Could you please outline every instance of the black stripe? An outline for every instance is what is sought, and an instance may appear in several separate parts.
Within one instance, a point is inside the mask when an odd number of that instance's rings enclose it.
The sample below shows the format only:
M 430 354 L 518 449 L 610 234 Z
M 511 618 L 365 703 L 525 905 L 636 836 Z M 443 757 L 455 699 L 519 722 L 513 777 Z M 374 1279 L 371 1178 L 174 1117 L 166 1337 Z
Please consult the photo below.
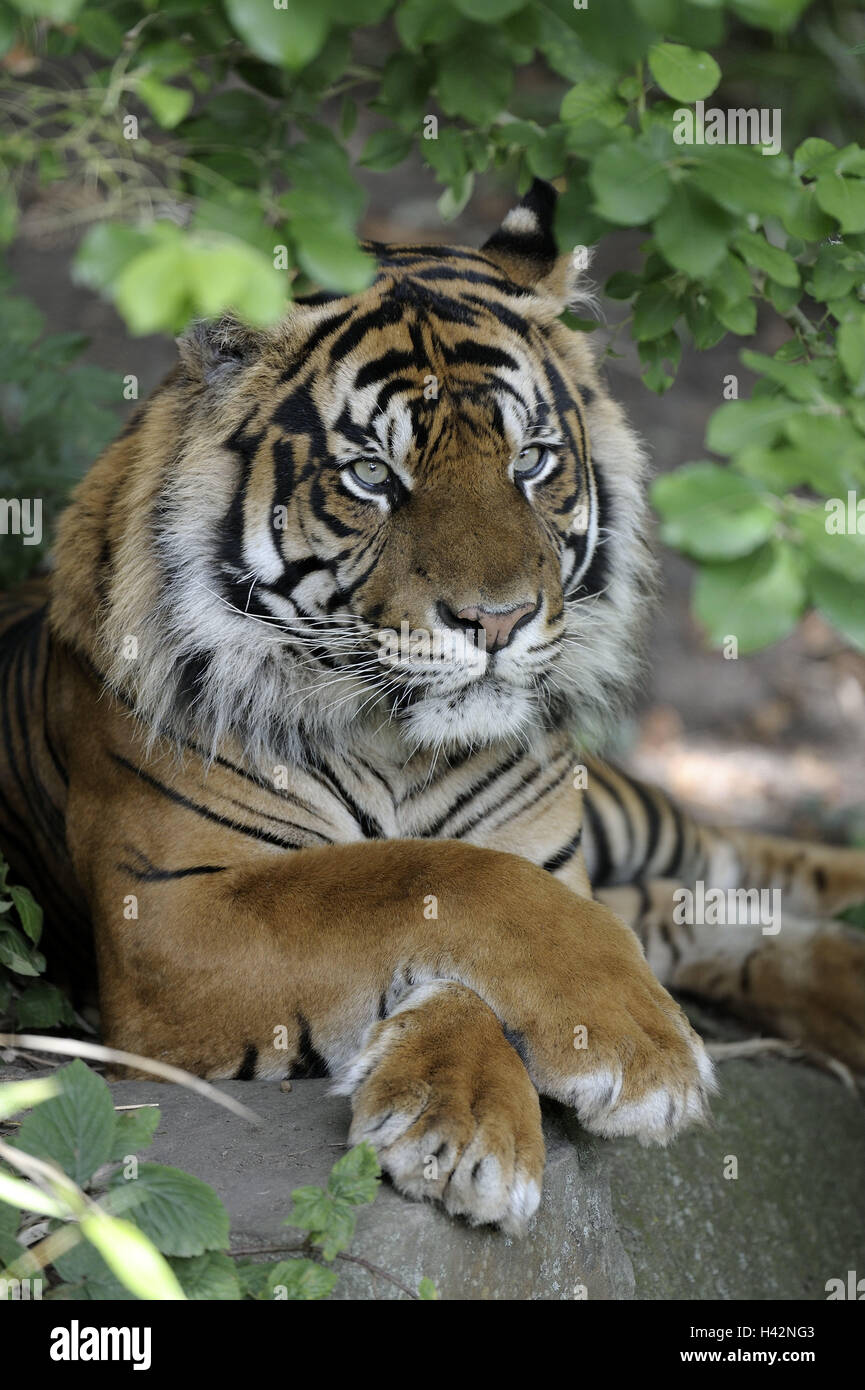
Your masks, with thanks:
M 283 849 L 298 849 L 302 846 L 254 827 L 245 826 L 220 815 L 193 801 L 150 775 L 117 753 L 111 752 L 110 756 L 114 762 L 123 767 L 134 776 L 176 803 L 204 818 L 243 835 Z M 249 808 L 251 815 L 257 814 L 253 808 Z
M 313 1045 L 310 1027 L 307 1019 L 302 1015 L 298 1015 L 300 1034 L 297 1053 L 289 1072 L 291 1079 L 312 1079 L 326 1077 L 330 1074 L 328 1065 L 325 1059 Z
M 571 859 L 580 845 L 582 838 L 582 826 L 570 841 L 542 865 L 543 869 L 551 873 L 555 872 Z
M 511 771 L 524 757 L 523 752 L 517 752 L 498 765 L 479 781 L 471 786 L 454 801 L 445 813 L 427 827 L 426 838 L 434 838 L 439 836 L 443 828 L 448 822 L 499 779 Z
M 254 1080 L 258 1058 L 258 1049 L 254 1044 L 248 1043 L 245 1048 L 243 1061 L 232 1079 L 245 1081 Z
M 585 823 L 587 823 L 596 861 L 593 865 L 589 865 L 591 882 L 594 888 L 607 885 L 610 881 L 612 865 L 609 843 L 601 820 L 588 798 L 584 798 Z

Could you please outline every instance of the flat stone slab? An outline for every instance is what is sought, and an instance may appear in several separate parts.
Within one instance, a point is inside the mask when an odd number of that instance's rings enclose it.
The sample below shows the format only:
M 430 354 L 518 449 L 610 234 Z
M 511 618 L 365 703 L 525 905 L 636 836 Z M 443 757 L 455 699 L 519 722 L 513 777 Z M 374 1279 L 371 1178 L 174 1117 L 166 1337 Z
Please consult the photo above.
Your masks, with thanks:
M 724 1063 L 712 1127 L 687 1134 L 668 1149 L 643 1149 L 634 1141 L 596 1142 L 560 1107 L 546 1106 L 544 1124 L 548 1155 L 543 1201 L 531 1233 L 522 1241 L 454 1221 L 433 1205 L 408 1202 L 385 1183 L 373 1206 L 361 1209 L 352 1254 L 386 1270 L 412 1289 L 427 1275 L 445 1299 L 488 1300 L 637 1299 L 825 1299 L 825 1281 L 865 1267 L 865 1133 L 862 1104 L 833 1078 L 805 1066 L 774 1060 Z M 293 1187 L 322 1183 L 344 1148 L 350 1112 L 346 1099 L 327 1095 L 327 1081 L 295 1081 L 287 1094 L 274 1083 L 220 1083 L 266 1121 L 260 1129 L 179 1087 L 147 1082 L 115 1083 L 116 1104 L 158 1102 L 163 1116 L 148 1158 L 182 1167 L 214 1185 L 231 1213 L 233 1247 L 246 1250 L 266 1249 L 294 1236 L 283 1224 Z M 341 1260 L 336 1298 L 404 1298 L 397 1286 Z
M 484 1300 L 658 1299 L 824 1300 L 826 1280 L 865 1270 L 865 1115 L 860 1100 L 829 1075 L 775 1058 L 722 1064 L 712 1127 L 688 1133 L 667 1149 L 642 1149 L 634 1140 L 600 1141 L 588 1136 L 561 1106 L 544 1107 L 547 1168 L 541 1209 L 528 1236 L 519 1241 L 487 1228 L 472 1229 L 432 1205 L 408 1202 L 385 1182 L 372 1206 L 361 1208 L 351 1254 L 386 1272 L 413 1291 L 424 1276 L 432 1279 L 443 1299 Z M 325 1182 L 333 1163 L 345 1150 L 350 1110 L 345 1098 L 328 1096 L 328 1081 L 298 1081 L 287 1094 L 275 1083 L 223 1082 L 218 1088 L 238 1098 L 265 1121 L 259 1128 L 181 1087 L 146 1081 L 111 1083 L 116 1105 L 156 1103 L 162 1112 L 156 1139 L 141 1156 L 188 1170 L 213 1185 L 230 1211 L 233 1249 L 277 1255 L 276 1247 L 296 1241 L 297 1231 L 282 1224 L 290 1209 L 292 1188 Z M 405 1299 L 400 1287 L 361 1265 L 339 1260 L 336 1299 Z M 22 1074 L 18 1067 L 0 1068 L 0 1082 Z
M 617 1299 L 633 1297 L 633 1273 L 612 1217 L 609 1189 L 595 1145 L 563 1110 L 551 1109 L 545 1117 L 547 1165 L 543 1203 L 529 1238 L 518 1241 L 490 1228 L 473 1228 L 450 1217 L 431 1203 L 410 1203 L 384 1182 L 373 1205 L 361 1209 L 351 1253 L 389 1272 L 414 1291 L 424 1275 L 432 1279 L 443 1299 L 571 1299 L 580 1283 L 592 1298 Z M 284 1094 L 276 1083 L 220 1082 L 220 1089 L 237 1097 L 266 1121 L 261 1129 L 178 1086 L 136 1081 L 112 1084 L 116 1105 L 156 1102 L 162 1119 L 153 1144 L 142 1156 L 188 1170 L 213 1185 L 230 1211 L 233 1249 L 257 1250 L 295 1239 L 296 1231 L 281 1225 L 291 1206 L 291 1189 L 307 1184 L 324 1185 L 332 1165 L 345 1149 L 351 1108 L 345 1098 L 328 1096 L 329 1081 L 298 1081 Z M 405 1298 L 397 1286 L 341 1260 L 335 1298 Z
M 825 1300 L 825 1283 L 854 1269 L 865 1275 L 865 1112 L 860 1099 L 831 1076 L 802 1064 L 769 1059 L 757 1062 L 730 1061 L 718 1068 L 723 1091 L 713 1102 L 713 1127 L 689 1132 L 666 1150 L 643 1150 L 625 1140 L 603 1145 L 616 1225 L 634 1268 L 637 1297 L 645 1299 Z

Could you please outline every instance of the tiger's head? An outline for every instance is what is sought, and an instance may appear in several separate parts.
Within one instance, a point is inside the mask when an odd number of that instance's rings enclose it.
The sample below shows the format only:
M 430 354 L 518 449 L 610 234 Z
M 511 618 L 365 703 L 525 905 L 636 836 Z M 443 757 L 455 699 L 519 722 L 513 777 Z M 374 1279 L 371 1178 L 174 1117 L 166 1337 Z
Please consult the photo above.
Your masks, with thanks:
M 641 446 L 599 379 L 584 335 L 565 328 L 558 316 L 579 295 L 574 257 L 558 257 L 552 232 L 555 190 L 538 182 L 480 251 L 448 246 L 371 246 L 379 270 L 372 287 L 354 296 L 318 295 L 296 303 L 275 330 L 249 331 L 231 319 L 195 327 L 181 343 L 180 363 L 85 478 L 60 526 L 53 605 L 54 628 L 75 644 L 153 729 L 215 750 L 225 739 L 240 739 L 252 758 L 296 755 L 304 743 L 326 738 L 332 746 L 364 726 L 413 749 L 458 749 L 519 737 L 568 721 L 586 732 L 618 709 L 638 667 L 639 629 L 651 578 Z

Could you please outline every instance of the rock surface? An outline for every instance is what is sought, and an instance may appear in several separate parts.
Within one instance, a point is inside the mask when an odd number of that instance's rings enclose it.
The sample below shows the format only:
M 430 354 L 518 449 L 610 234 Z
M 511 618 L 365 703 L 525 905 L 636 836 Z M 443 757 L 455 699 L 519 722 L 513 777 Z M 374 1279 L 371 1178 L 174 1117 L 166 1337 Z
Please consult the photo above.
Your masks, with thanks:
M 824 1299 L 827 1279 L 865 1268 L 865 1135 L 861 1103 L 832 1078 L 796 1064 L 774 1061 L 725 1063 L 712 1128 L 687 1135 L 667 1150 L 641 1149 L 634 1141 L 597 1142 L 581 1131 L 569 1114 L 553 1106 L 546 1109 L 547 1168 L 542 1206 L 530 1235 L 523 1241 L 456 1223 L 433 1206 L 410 1203 L 385 1185 L 373 1206 L 362 1209 L 351 1252 L 412 1289 L 427 1275 L 445 1299 L 487 1300 L 636 1299 Z M 146 1081 L 114 1084 L 115 1104 L 158 1102 L 163 1116 L 148 1158 L 185 1168 L 215 1186 L 231 1213 L 233 1248 L 254 1251 L 277 1247 L 292 1235 L 282 1226 L 293 1187 L 323 1182 L 345 1143 L 350 1108 L 344 1099 L 327 1096 L 327 1081 L 295 1081 L 289 1094 L 272 1083 L 221 1083 L 266 1121 L 259 1129 L 181 1088 Z M 359 1265 L 340 1260 L 336 1298 L 386 1299 L 406 1297 L 397 1285 Z

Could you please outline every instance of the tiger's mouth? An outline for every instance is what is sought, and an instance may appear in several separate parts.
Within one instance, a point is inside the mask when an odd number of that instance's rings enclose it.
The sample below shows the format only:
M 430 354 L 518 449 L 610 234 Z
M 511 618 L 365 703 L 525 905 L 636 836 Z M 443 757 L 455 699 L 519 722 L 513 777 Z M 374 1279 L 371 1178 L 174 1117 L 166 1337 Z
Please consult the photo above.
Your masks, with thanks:
M 405 623 L 403 633 L 380 634 L 373 666 L 358 653 L 350 660 L 362 689 L 357 708 L 380 724 L 383 715 L 416 749 L 441 747 L 452 748 L 487 744 L 502 738 L 522 735 L 548 709 L 554 688 L 553 674 L 560 650 L 555 633 L 537 633 L 534 644 L 524 641 L 519 649 L 507 646 L 493 651 L 473 627 L 412 628 Z

